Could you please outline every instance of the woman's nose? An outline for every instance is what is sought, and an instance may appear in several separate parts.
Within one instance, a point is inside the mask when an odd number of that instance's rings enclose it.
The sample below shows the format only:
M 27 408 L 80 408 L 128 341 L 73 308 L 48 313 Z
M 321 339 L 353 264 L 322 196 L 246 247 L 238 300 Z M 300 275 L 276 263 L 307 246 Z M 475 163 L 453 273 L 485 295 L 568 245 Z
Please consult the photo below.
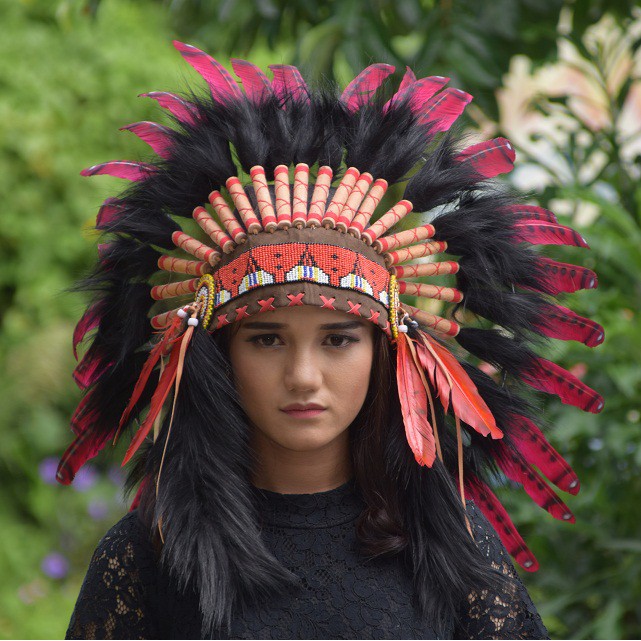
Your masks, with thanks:
M 285 373 L 284 380 L 286 388 L 290 391 L 316 391 L 322 384 L 323 377 L 321 364 L 311 350 L 305 349 L 297 349 L 291 351 L 288 355 L 285 366 Z

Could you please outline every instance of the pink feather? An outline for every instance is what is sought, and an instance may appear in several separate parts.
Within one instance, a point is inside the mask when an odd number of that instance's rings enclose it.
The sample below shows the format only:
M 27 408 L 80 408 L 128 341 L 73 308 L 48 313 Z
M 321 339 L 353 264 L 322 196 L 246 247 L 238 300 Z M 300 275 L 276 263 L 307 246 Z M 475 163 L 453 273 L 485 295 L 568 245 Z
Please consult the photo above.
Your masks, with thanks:
M 588 244 L 583 237 L 574 230 L 568 227 L 558 224 L 535 220 L 524 220 L 516 223 L 514 229 L 515 238 L 519 241 L 524 241 L 532 244 L 549 245 L 568 245 L 589 248 Z
M 385 79 L 394 72 L 395 68 L 393 66 L 383 63 L 377 63 L 367 67 L 347 85 L 341 96 L 341 100 L 350 112 L 355 113 L 363 106 L 370 102 Z
M 414 73 L 410 67 L 406 65 L 406 70 L 398 89 L 397 95 L 412 84 L 417 81 L 417 79 Z
M 492 178 L 500 174 L 508 173 L 513 169 L 515 157 L 515 150 L 511 143 L 505 138 L 497 138 L 473 145 L 467 148 L 456 157 L 456 160 L 467 163 L 473 170 L 477 174 L 483 178 Z
M 539 565 L 536 559 L 517 530 L 504 507 L 487 485 L 469 473 L 466 476 L 466 491 L 494 528 L 508 552 L 524 570 L 532 572 L 538 569 Z
M 581 342 L 590 347 L 595 347 L 604 341 L 604 331 L 602 326 L 591 320 L 578 315 L 571 310 L 561 306 L 550 305 L 545 307 L 544 320 L 537 325 L 538 330 L 545 336 L 561 340 L 573 340 Z
M 162 108 L 166 109 L 178 120 L 187 124 L 194 125 L 197 121 L 197 109 L 195 105 L 169 92 L 151 92 L 140 94 L 139 97 L 148 97 L 157 101 Z
M 150 121 L 142 121 L 122 127 L 121 130 L 126 130 L 132 132 L 151 147 L 155 153 L 165 159 L 170 158 L 173 142 L 171 136 L 172 131 L 166 127 Z
M 104 310 L 104 305 L 101 301 L 96 303 L 95 303 L 88 308 L 78 322 L 74 330 L 72 342 L 73 344 L 73 353 L 76 360 L 78 359 L 77 348 L 78 344 L 83 341 L 86 334 L 90 331 L 98 327 Z
M 537 466 L 540 471 L 553 483 L 560 489 L 573 494 L 577 494 L 580 488 L 579 480 L 575 472 L 560 454 L 552 447 L 538 427 L 529 419 L 523 416 L 516 415 L 512 417 L 510 433 L 510 439 L 515 446 L 529 463 Z
M 222 65 L 209 55 L 193 46 L 182 43 L 174 40 L 173 44 L 183 57 L 205 80 L 209 86 L 213 97 L 218 103 L 227 103 L 243 99 L 242 93 L 231 75 Z
M 81 433 L 74 440 L 64 453 L 59 463 L 56 478 L 61 484 L 67 485 L 71 484 L 78 470 L 90 459 L 96 456 L 103 448 L 110 437 L 109 433 L 101 433 L 97 430 L 93 429 L 87 429 Z M 94 423 L 89 426 L 93 427 Z
M 506 208 L 510 213 L 514 215 L 522 221 L 533 220 L 543 221 L 555 224 L 558 224 L 558 220 L 554 213 L 541 207 L 532 205 L 513 205 Z
M 107 227 L 114 223 L 119 218 L 122 213 L 123 209 L 118 198 L 109 197 L 104 201 L 99 210 L 96 221 L 96 227 L 99 228 Z
M 450 129 L 455 120 L 462 114 L 466 106 L 472 100 L 472 96 L 461 90 L 453 88 L 446 88 L 446 89 L 430 99 L 422 108 L 420 120 L 422 124 L 431 124 L 430 133 L 444 132 Z
M 297 68 L 290 65 L 270 65 L 269 68 L 273 73 L 272 89 L 275 95 L 285 107 L 290 100 L 310 102 L 308 86 Z
M 523 372 L 523 380 L 532 387 L 546 393 L 557 395 L 563 403 L 575 406 L 592 413 L 599 413 L 603 408 L 603 398 L 596 392 L 586 385 L 571 373 L 551 361 L 541 358 L 536 358 L 530 367 Z
M 231 63 L 235 73 L 240 78 L 246 94 L 250 101 L 256 104 L 261 104 L 274 94 L 271 83 L 262 70 L 255 65 L 247 61 L 238 59 L 232 59 Z
M 571 293 L 583 289 L 591 289 L 598 287 L 598 280 L 595 272 L 586 268 L 576 265 L 559 262 L 546 257 L 538 257 L 537 261 L 545 274 L 546 292 L 555 295 L 562 292 Z
M 108 175 L 136 182 L 146 180 L 150 175 L 156 171 L 156 168 L 152 165 L 145 163 L 129 161 L 111 161 L 90 167 L 81 171 L 81 176 Z
M 384 113 L 393 105 L 408 99 L 412 113 L 421 113 L 423 107 L 435 93 L 441 89 L 449 80 L 449 78 L 438 76 L 429 77 L 423 78 L 404 88 L 399 88 L 399 91 L 384 105 L 383 110 Z
M 75 369 L 72 376 L 79 388 L 83 391 L 92 386 L 105 372 L 113 363 L 112 361 L 106 362 L 100 354 L 96 354 L 90 349 Z
M 522 456 L 517 452 L 510 450 L 500 441 L 495 446 L 497 464 L 506 476 L 515 483 L 520 483 L 531 498 L 537 505 L 550 513 L 554 518 L 572 523 L 576 522 L 574 516 L 567 506 L 547 484 L 541 476 L 523 460 Z

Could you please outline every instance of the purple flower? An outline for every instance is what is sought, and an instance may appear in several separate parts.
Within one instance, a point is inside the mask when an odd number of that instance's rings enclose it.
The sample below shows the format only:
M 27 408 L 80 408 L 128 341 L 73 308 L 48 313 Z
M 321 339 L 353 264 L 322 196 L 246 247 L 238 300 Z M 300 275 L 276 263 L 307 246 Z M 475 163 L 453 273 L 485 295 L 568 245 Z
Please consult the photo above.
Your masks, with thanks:
M 84 492 L 94 486 L 98 478 L 98 473 L 95 467 L 90 465 L 86 465 L 78 471 L 73 482 L 73 486 L 77 491 Z
M 69 563 L 66 557 L 61 554 L 53 551 L 44 558 L 41 564 L 41 569 L 44 574 L 54 579 L 63 579 L 67 574 L 69 570 Z
M 111 466 L 108 472 L 108 477 L 112 483 L 118 487 L 122 487 L 124 483 L 124 475 L 121 468 L 116 466 Z
M 105 518 L 108 514 L 109 510 L 107 502 L 99 499 L 95 499 L 90 501 L 88 506 L 87 511 L 90 517 L 94 520 L 101 520 Z
M 58 459 L 54 457 L 47 457 L 40 462 L 39 467 L 39 474 L 42 480 L 46 483 L 52 485 L 56 485 L 56 474 L 58 463 Z

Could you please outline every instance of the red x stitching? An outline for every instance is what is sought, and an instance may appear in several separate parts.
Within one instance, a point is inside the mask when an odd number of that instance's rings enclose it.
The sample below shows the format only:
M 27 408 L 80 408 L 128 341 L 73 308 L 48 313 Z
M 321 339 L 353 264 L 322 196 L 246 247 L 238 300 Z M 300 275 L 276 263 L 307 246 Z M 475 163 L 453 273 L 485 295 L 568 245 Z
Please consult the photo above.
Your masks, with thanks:
M 287 296 L 290 300 L 290 302 L 288 306 L 300 306 L 304 305 L 302 299 L 304 295 L 304 292 L 300 292 L 300 293 L 295 295 L 293 294 L 287 294 Z
M 236 321 L 249 317 L 250 315 L 246 312 L 248 305 L 247 305 L 240 307 L 236 308 Z
M 275 308 L 272 303 L 274 302 L 275 298 L 276 297 L 271 297 L 265 300 L 259 300 L 258 302 L 261 307 L 259 311 L 259 313 L 270 311 L 275 311 Z
M 361 316 L 361 314 L 359 310 L 362 305 L 363 304 L 355 304 L 348 300 L 349 301 L 347 301 L 350 306 L 350 308 L 348 312 L 347 313 L 356 315 Z
M 323 304 L 320 308 L 326 308 L 335 311 L 335 307 L 333 305 L 335 298 L 333 297 L 329 297 L 329 298 L 322 295 L 320 295 L 321 300 L 322 298 Z
M 372 309 L 370 309 L 370 314 L 371 314 L 368 320 L 369 320 L 376 323 L 379 321 L 379 317 L 381 312 L 377 312 Z
M 230 322 L 227 318 L 227 314 L 217 315 L 218 322 L 216 328 L 219 329 L 225 325 L 230 324 Z

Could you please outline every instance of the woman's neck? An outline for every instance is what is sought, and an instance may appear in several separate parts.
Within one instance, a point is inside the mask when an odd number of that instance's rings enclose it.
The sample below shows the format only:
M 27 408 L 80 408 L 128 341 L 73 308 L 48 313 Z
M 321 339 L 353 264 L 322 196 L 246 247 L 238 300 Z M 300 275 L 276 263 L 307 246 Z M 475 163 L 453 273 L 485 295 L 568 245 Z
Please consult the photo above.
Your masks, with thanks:
M 308 451 L 295 451 L 287 449 L 270 440 L 256 429 L 252 436 L 251 443 L 255 462 L 252 481 L 256 487 L 283 494 L 309 494 L 327 491 L 342 485 L 352 478 L 353 472 L 350 452 L 348 431 L 343 432 L 339 437 L 322 448 Z

